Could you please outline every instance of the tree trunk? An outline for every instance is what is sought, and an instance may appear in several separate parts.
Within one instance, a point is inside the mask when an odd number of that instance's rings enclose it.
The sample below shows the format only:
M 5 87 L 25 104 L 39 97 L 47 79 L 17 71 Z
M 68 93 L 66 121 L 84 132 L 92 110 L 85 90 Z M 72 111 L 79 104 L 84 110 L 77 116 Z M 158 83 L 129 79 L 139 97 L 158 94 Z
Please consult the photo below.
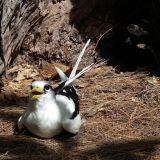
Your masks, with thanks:
M 2 74 L 4 70 L 6 64 L 6 67 L 12 62 L 17 55 L 18 52 L 25 37 L 31 28 L 47 14 L 46 10 L 45 10 L 47 5 L 49 2 L 49 0 L 43 1 L 31 0 L 33 1 L 17 0 L 13 0 L 15 1 L 9 0 L 7 0 L 3 2 L 1 0 L 1 25 L 0 29 L 1 37 L 0 41 L 1 47 L 1 53 L 0 70 L 0 74 Z

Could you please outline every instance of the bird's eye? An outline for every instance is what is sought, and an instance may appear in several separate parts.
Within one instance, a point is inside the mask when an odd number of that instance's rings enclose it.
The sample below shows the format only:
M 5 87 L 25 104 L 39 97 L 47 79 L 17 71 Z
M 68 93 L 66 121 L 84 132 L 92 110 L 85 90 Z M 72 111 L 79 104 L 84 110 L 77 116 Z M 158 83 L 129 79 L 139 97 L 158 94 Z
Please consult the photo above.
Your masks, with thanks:
M 44 87 L 45 90 L 49 90 L 50 89 L 50 85 L 46 84 Z
M 33 87 L 31 84 L 31 89 L 32 91 Z

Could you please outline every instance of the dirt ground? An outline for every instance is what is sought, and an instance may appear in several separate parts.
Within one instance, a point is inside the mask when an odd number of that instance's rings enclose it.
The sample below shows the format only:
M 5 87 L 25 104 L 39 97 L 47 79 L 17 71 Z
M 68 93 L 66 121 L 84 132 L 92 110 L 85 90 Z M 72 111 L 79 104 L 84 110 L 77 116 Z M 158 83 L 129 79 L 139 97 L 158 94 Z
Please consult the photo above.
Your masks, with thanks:
M 76 87 L 81 101 L 80 110 L 83 120 L 83 124 L 80 131 L 76 136 L 68 138 L 65 133 L 56 137 L 49 139 L 40 139 L 26 132 L 20 133 L 17 132 L 16 127 L 17 120 L 26 107 L 27 96 L 29 96 L 31 79 L 19 80 L 4 80 L 4 89 L 6 90 L 10 90 L 10 94 L 4 91 L 5 96 L 1 94 L 1 100 L 4 102 L 0 109 L 1 122 L 0 133 L 0 159 L 33 159 L 66 159 L 83 160 L 87 159 L 100 160 L 104 159 L 113 160 L 140 160 L 144 159 L 155 160 L 159 160 L 160 156 L 160 137 L 160 107 L 159 103 L 160 99 L 159 95 L 160 89 L 160 78 L 149 76 L 143 72 L 126 72 L 116 73 L 113 67 L 103 65 L 95 68 L 85 75 L 76 81 Z M 52 82 L 57 84 L 57 79 Z
M 67 73 L 70 72 L 72 64 L 75 62 L 77 55 L 88 38 L 92 38 L 92 42 L 84 55 L 80 69 L 93 62 L 93 52 L 96 40 L 109 28 L 107 18 L 103 13 L 98 14 L 98 11 L 105 12 L 105 8 L 97 10 L 92 15 L 81 21 L 81 25 L 71 25 L 70 20 L 70 13 L 74 4 L 69 0 L 62 1 L 55 1 L 54 5 L 49 6 L 47 16 L 40 24 L 36 24 L 25 39 L 22 45 L 20 52 L 7 71 L 8 79 L 4 78 L 0 79 L 0 159 L 5 160 L 38 160 L 107 160 L 160 160 L 160 77 L 151 76 L 146 72 L 140 69 L 132 71 L 117 72 L 116 66 L 108 65 L 107 63 L 95 67 L 76 81 L 75 86 L 80 98 L 80 110 L 83 120 L 83 124 L 78 134 L 73 137 L 68 137 L 65 132 L 56 137 L 49 139 L 41 139 L 34 136 L 26 131 L 19 134 L 17 128 L 17 121 L 27 106 L 28 98 L 30 91 L 31 81 L 39 79 L 46 79 L 52 77 L 52 84 L 54 88 L 59 81 L 53 66 L 56 65 Z M 91 11 L 83 12 L 88 15 Z M 103 18 L 106 18 L 105 24 Z

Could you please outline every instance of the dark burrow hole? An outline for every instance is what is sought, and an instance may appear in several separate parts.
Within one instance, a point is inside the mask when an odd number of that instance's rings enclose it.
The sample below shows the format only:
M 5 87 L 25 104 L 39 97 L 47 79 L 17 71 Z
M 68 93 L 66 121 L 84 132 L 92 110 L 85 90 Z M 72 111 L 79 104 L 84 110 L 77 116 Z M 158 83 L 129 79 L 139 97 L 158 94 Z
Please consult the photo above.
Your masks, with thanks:
M 158 0 L 152 1 L 138 0 L 132 1 L 124 0 L 120 1 L 116 0 L 115 1 L 105 0 L 100 1 L 96 0 L 84 0 L 78 3 L 74 0 L 72 0 L 76 6 L 71 13 L 71 24 L 74 24 L 79 31 L 83 38 L 89 37 L 93 40 L 97 41 L 97 37 L 100 37 L 109 28 L 113 29 L 108 33 L 100 40 L 96 49 L 96 58 L 97 60 L 100 56 L 108 61 L 107 65 L 113 66 L 116 70 L 120 72 L 127 71 L 146 71 L 153 75 L 159 75 L 160 67 L 160 50 L 159 39 L 160 33 L 159 29 L 160 27 L 159 23 L 160 17 L 159 10 L 160 4 Z
M 126 25 L 120 26 L 104 39 L 100 42 L 97 48 L 98 54 L 98 58 L 99 56 L 107 60 L 107 64 L 112 66 L 116 68 L 117 71 L 135 71 L 139 70 L 148 71 L 152 74 L 157 74 L 159 69 L 160 69 L 158 65 L 158 58 L 154 49 L 154 47 L 152 44 L 152 39 L 150 33 L 150 28 L 145 29 L 147 28 L 144 27 L 146 22 L 144 22 L 140 24 L 140 22 L 135 22 L 135 24 L 132 20 L 132 23 Z

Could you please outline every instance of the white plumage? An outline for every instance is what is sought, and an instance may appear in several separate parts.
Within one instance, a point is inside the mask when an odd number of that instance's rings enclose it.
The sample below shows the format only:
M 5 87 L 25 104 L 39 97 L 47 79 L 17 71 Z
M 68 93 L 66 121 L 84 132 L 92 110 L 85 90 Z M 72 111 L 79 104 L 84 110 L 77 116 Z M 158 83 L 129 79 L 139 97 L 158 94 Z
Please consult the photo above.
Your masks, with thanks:
M 18 127 L 20 131 L 24 126 L 31 132 L 35 135 L 42 138 L 49 138 L 59 134 L 60 133 L 64 130 L 65 130 L 71 133 L 75 134 L 79 131 L 81 124 L 81 118 L 79 112 L 79 98 L 72 84 L 77 78 L 86 72 L 90 69 L 91 69 L 92 65 L 89 66 L 85 68 L 79 73 L 76 76 L 76 71 L 83 55 L 86 48 L 89 44 L 90 39 L 86 44 L 79 56 L 77 61 L 69 77 L 69 78 L 65 75 L 61 69 L 57 68 L 56 69 L 56 70 L 60 77 L 62 82 L 57 88 L 53 89 L 47 81 L 36 81 L 32 83 L 31 89 L 31 93 L 29 105 L 25 112 L 23 114 L 19 119 L 18 122 Z

